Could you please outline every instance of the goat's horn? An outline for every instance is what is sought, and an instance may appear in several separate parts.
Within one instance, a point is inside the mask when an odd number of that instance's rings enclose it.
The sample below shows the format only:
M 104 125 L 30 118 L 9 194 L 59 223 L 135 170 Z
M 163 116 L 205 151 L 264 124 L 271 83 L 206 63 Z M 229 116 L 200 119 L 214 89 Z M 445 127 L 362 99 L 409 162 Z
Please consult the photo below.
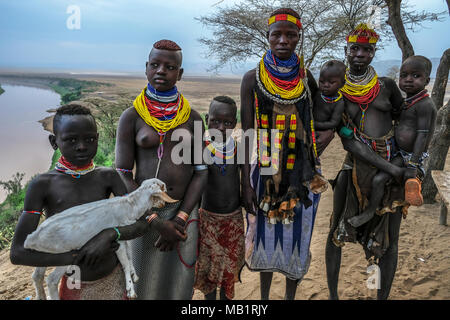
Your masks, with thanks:
M 159 195 L 161 199 L 168 203 L 173 203 L 178 201 L 179 200 L 175 200 L 169 196 L 166 192 L 161 192 Z

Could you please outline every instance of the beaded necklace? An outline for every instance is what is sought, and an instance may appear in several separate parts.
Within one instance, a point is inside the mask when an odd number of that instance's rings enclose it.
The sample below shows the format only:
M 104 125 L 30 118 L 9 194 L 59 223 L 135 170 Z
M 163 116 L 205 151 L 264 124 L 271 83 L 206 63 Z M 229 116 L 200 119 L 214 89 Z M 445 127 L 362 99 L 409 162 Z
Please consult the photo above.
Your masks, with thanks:
M 415 95 L 409 98 L 405 98 L 404 101 L 404 105 L 403 110 L 406 110 L 410 108 L 415 104 L 421 100 L 427 97 L 429 97 L 429 93 L 428 95 L 426 88 Z
M 226 160 L 234 158 L 236 154 L 237 150 L 236 145 L 236 141 L 230 136 L 225 144 L 220 143 L 220 144 L 213 141 L 208 138 L 206 141 L 206 145 L 207 149 L 211 152 L 211 157 L 213 161 L 214 165 L 218 167 L 221 174 L 223 177 L 226 173 L 226 164 L 227 166 Z
M 321 93 L 321 98 L 327 103 L 334 103 L 338 101 L 342 98 L 342 93 L 338 91 L 338 95 L 335 97 L 330 97 L 326 96 Z
M 161 92 L 150 90 L 151 86 L 147 86 L 134 101 L 133 104 L 137 112 L 145 122 L 157 132 L 159 136 L 159 145 L 157 150 L 158 162 L 155 178 L 157 176 L 164 151 L 163 144 L 167 132 L 184 123 L 189 119 L 191 110 L 189 103 L 184 97 L 175 87 L 160 97 Z M 160 101 L 168 99 L 169 95 L 171 98 L 171 102 L 165 103 Z M 173 101 L 174 93 L 176 91 L 176 102 Z M 152 95 L 150 96 L 146 95 L 149 90 Z M 158 99 L 152 99 L 156 97 Z
M 157 90 L 149 83 L 147 86 L 146 93 L 149 98 L 155 100 L 159 101 L 163 103 L 168 103 L 173 102 L 173 101 L 178 99 L 178 90 L 176 86 L 174 86 L 171 90 L 163 92 Z
M 346 82 L 344 86 L 340 90 L 347 99 L 357 104 L 361 111 L 361 116 L 359 126 L 359 131 L 364 131 L 365 119 L 365 114 L 368 108 L 370 103 L 377 97 L 380 91 L 380 85 L 377 74 L 372 66 L 368 66 L 368 70 L 361 76 L 355 76 L 351 74 L 348 68 L 345 77 Z
M 85 175 L 91 172 L 95 169 L 95 165 L 91 159 L 91 161 L 88 165 L 81 167 L 76 166 L 67 161 L 62 155 L 57 162 L 55 166 L 55 170 L 70 175 L 74 178 L 79 178 L 83 175 Z
M 273 65 L 278 66 L 282 61 L 273 56 L 271 58 L 266 52 L 258 65 L 257 64 L 256 77 L 258 85 L 261 90 L 267 97 L 276 102 L 282 104 L 292 104 L 297 102 L 302 99 L 305 93 L 305 86 L 303 82 L 304 74 L 304 69 L 299 66 L 301 66 L 300 59 L 297 55 L 293 54 L 297 59 L 296 65 L 291 67 L 294 69 L 286 73 L 281 73 L 285 75 L 280 76 L 281 71 L 290 70 L 286 65 L 282 67 L 288 69 L 280 69 L 282 68 L 274 69 L 270 66 Z M 287 78 L 283 79 L 286 74 L 288 74 Z

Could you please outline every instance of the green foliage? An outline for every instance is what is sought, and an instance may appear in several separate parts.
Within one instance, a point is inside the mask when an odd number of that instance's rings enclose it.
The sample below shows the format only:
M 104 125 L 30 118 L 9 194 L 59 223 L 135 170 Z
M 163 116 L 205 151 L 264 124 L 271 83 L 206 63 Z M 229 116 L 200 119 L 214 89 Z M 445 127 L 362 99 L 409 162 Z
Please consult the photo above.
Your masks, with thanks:
M 0 84 L 0 96 L 3 92 L 4 94 L 4 90 L 1 86 Z
M 6 247 L 8 247 L 13 237 L 15 226 L 20 215 L 23 210 L 23 205 L 27 186 L 22 188 L 21 182 L 23 178 L 24 174 L 20 173 L 14 173 L 12 180 L 6 181 L 0 181 L 1 186 L 9 193 L 6 199 L 0 206 L 0 250 Z
M 66 104 L 72 101 L 78 100 L 82 98 L 82 91 L 91 92 L 97 87 L 101 85 L 108 86 L 112 85 L 107 83 L 102 83 L 94 81 L 89 81 L 74 79 L 66 78 L 61 79 L 54 79 L 50 82 L 49 86 L 56 92 L 61 95 L 61 103 Z
M 22 188 L 22 181 L 24 177 L 25 174 L 23 173 L 16 172 L 12 177 L 12 179 L 7 181 L 0 181 L 0 187 L 1 187 L 6 191 L 8 195 L 15 194 L 19 193 Z

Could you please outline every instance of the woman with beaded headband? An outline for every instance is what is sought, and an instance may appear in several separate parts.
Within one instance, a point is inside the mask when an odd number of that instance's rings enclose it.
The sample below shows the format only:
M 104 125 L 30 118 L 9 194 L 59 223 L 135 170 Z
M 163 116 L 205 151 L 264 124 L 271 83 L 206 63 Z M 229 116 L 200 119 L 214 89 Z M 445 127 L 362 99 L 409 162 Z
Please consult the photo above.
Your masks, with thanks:
M 193 158 L 187 163 L 176 164 L 172 158 L 172 150 L 179 142 L 174 133 L 178 128 L 184 142 L 193 142 L 194 124 L 199 125 L 202 136 L 204 131 L 203 122 L 198 112 L 190 108 L 188 100 L 178 91 L 176 84 L 183 74 L 181 49 L 174 41 L 162 40 L 154 44 L 146 64 L 146 74 L 148 83 L 135 100 L 133 106 L 124 111 L 120 118 L 117 131 L 116 154 L 116 167 L 130 192 L 136 189 L 144 180 L 156 177 L 166 183 L 169 196 L 179 201 L 169 204 L 161 210 L 152 210 L 146 217 L 124 233 L 123 237 L 127 238 L 129 234 L 140 234 L 140 238 L 133 240 L 133 261 L 140 280 L 136 283 L 138 299 L 191 299 L 194 285 L 194 267 L 197 251 L 198 225 L 198 204 L 207 181 L 207 166 Z M 190 154 L 194 155 L 194 143 L 190 143 Z
M 242 188 L 244 205 L 246 209 L 248 225 L 246 237 L 246 262 L 251 271 L 260 271 L 261 289 L 261 299 L 268 299 L 273 272 L 280 272 L 286 276 L 286 290 L 285 299 L 294 299 L 297 285 L 308 270 L 310 259 L 309 246 L 314 223 L 314 219 L 321 193 L 326 187 L 326 182 L 320 175 L 313 121 L 311 114 L 311 96 L 317 91 L 317 85 L 311 73 L 305 69 L 302 56 L 298 56 L 295 51 L 302 35 L 302 25 L 298 13 L 291 9 L 283 8 L 275 11 L 269 16 L 267 36 L 270 48 L 263 56 L 256 68 L 247 72 L 244 76 L 241 87 L 241 116 L 243 129 L 248 132 L 256 128 L 257 140 L 257 161 L 250 164 L 251 144 L 246 144 L 245 163 L 242 174 Z
M 330 231 L 326 247 L 326 257 L 327 277 L 330 295 L 330 299 L 338 299 L 337 288 L 341 256 L 341 248 L 345 242 L 360 242 L 363 246 L 367 260 L 379 263 L 381 279 L 381 287 L 378 291 L 378 299 L 387 299 L 395 273 L 397 262 L 397 247 L 400 223 L 402 215 L 407 213 L 402 186 L 397 184 L 402 181 L 404 170 L 390 163 L 395 147 L 393 136 L 393 122 L 399 115 L 403 99 L 394 79 L 378 77 L 376 72 L 370 64 L 376 51 L 375 45 L 379 38 L 378 34 L 365 24 L 359 24 L 346 38 L 348 44 L 344 48 L 348 65 L 345 84 L 341 91 L 345 100 L 345 111 L 343 117 L 343 125 L 338 129 L 344 148 L 348 153 L 341 170 L 334 181 L 334 189 L 333 212 Z M 367 204 L 370 194 L 372 180 L 379 169 L 388 173 L 397 181 L 387 187 L 383 202 L 383 207 L 378 210 L 379 214 L 366 223 L 357 228 L 349 224 L 348 219 L 362 212 Z

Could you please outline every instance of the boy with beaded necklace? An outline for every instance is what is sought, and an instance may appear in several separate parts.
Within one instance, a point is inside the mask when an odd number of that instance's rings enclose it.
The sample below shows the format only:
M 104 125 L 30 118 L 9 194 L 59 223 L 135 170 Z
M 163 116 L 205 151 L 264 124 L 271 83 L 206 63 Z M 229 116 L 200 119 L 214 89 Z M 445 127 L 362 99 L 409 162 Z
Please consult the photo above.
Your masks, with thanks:
M 57 109 L 53 122 L 53 134 L 48 137 L 54 150 L 60 149 L 62 156 L 58 161 L 54 170 L 39 175 L 33 179 L 27 190 L 24 205 L 24 210 L 17 224 L 11 248 L 11 263 L 38 267 L 74 265 L 80 266 L 81 272 L 81 289 L 70 289 L 66 286 L 67 276 L 64 276 L 60 285 L 60 299 L 126 299 L 125 278 L 115 252 L 118 247 L 118 243 L 114 241 L 101 249 L 92 245 L 90 240 L 81 250 L 58 254 L 43 253 L 23 248 L 24 242 L 27 236 L 37 229 L 42 214 L 48 217 L 75 206 L 108 198 L 113 193 L 116 197 L 126 194 L 126 188 L 117 172 L 111 168 L 95 167 L 92 160 L 97 152 L 98 138 L 96 123 L 88 108 L 75 104 L 68 104 Z M 117 240 L 121 231 L 117 228 L 106 230 L 112 233 Z
M 236 117 L 237 109 L 235 101 L 228 96 L 219 96 L 214 98 L 210 105 L 209 113 L 204 117 L 208 125 L 207 150 L 209 158 L 208 165 L 208 183 L 202 198 L 202 204 L 199 210 L 200 222 L 200 240 L 199 255 L 196 267 L 196 277 L 195 288 L 201 290 L 205 295 L 205 300 L 216 300 L 216 288 L 220 287 L 220 300 L 234 299 L 234 285 L 244 264 L 244 221 L 241 207 L 240 186 L 240 166 L 237 162 L 237 144 L 230 133 L 235 127 L 237 121 Z
M 436 109 L 432 100 L 427 93 L 425 86 L 430 82 L 431 65 L 431 61 L 425 57 L 421 56 L 412 56 L 405 60 L 402 65 L 400 71 L 399 88 L 407 94 L 394 135 L 398 150 L 396 150 L 395 156 L 391 162 L 398 166 L 406 166 L 407 169 L 405 173 L 405 201 L 410 204 L 416 206 L 421 206 L 423 203 L 423 198 L 421 194 L 421 183 L 425 175 L 424 164 L 424 160 L 428 157 L 427 150 L 434 131 L 436 115 Z M 391 176 L 384 171 L 380 171 L 373 179 L 372 184 L 372 193 L 368 207 L 359 215 L 349 219 L 349 223 L 355 227 L 357 227 L 369 221 L 374 215 L 379 205 L 384 193 L 384 188 L 379 188 L 386 184 Z

